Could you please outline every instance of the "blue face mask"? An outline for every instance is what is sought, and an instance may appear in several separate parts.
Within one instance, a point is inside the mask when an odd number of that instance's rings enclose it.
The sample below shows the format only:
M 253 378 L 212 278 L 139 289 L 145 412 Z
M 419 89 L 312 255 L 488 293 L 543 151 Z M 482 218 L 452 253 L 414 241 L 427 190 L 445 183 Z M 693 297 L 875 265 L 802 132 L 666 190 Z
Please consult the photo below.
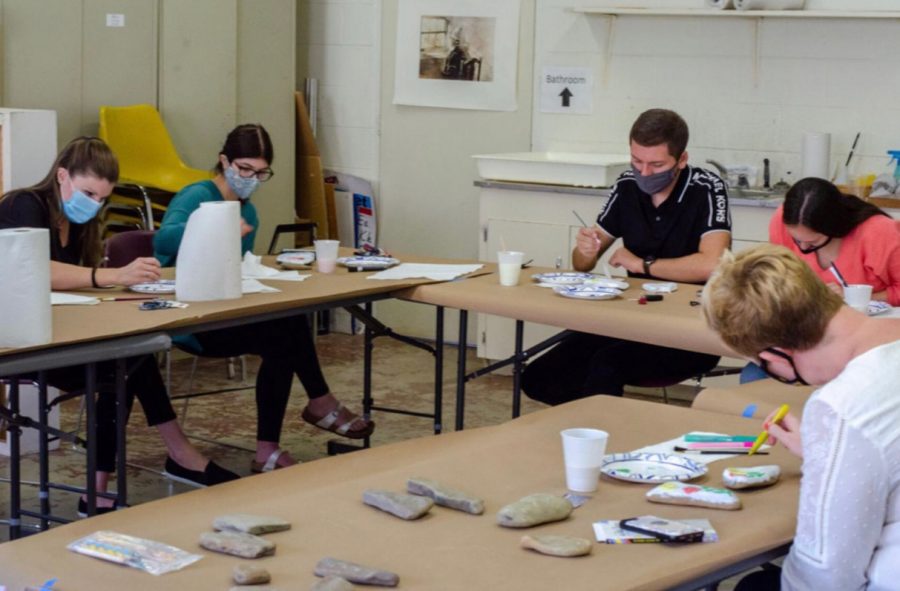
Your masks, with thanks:
M 674 166 L 670 169 L 658 173 L 647 175 L 641 175 L 639 171 L 632 165 L 634 177 L 639 189 L 645 193 L 652 195 L 658 193 L 667 187 L 676 177 L 680 171 Z
M 63 212 L 67 219 L 71 222 L 77 224 L 84 224 L 92 220 L 98 213 L 102 206 L 101 203 L 89 197 L 81 191 L 73 188 L 73 193 L 69 199 L 62 202 Z
M 251 196 L 259 186 L 259 180 L 254 176 L 247 178 L 242 178 L 232 166 L 229 166 L 224 169 L 224 177 L 230 189 L 238 196 L 241 201 L 249 200 Z

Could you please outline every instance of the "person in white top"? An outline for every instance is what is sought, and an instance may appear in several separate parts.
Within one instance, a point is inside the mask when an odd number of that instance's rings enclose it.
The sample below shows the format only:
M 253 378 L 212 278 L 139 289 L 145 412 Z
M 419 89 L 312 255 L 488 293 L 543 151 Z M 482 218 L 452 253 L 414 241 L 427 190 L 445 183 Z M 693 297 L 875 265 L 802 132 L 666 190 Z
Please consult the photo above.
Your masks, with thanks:
M 780 442 L 803 460 L 797 527 L 794 542 L 778 580 L 763 582 L 773 569 L 745 577 L 738 588 L 828 591 L 900 589 L 900 319 L 871 318 L 848 307 L 798 257 L 782 246 L 762 245 L 735 255 L 726 253 L 703 291 L 703 310 L 708 323 L 732 349 L 759 363 L 771 377 L 783 382 L 822 385 L 809 399 L 800 418 L 789 413 L 779 424 L 771 424 L 772 415 L 764 422 L 772 443 Z

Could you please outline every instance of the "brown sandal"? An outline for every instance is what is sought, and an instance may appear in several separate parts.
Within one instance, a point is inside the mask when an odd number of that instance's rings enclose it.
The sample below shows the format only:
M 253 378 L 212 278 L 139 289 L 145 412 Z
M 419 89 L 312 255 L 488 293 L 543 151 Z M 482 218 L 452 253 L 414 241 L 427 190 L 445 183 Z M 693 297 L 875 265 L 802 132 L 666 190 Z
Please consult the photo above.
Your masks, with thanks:
M 338 403 L 338 405 L 330 412 L 324 416 L 315 416 L 310 410 L 308 406 L 303 410 L 302 415 L 303 420 L 321 429 L 352 439 L 360 439 L 371 435 L 374 430 L 375 424 L 371 421 L 367 421 L 363 427 L 356 429 L 351 429 L 351 425 L 361 417 L 351 412 L 348 419 L 339 423 L 339 416 L 344 407 L 342 403 Z

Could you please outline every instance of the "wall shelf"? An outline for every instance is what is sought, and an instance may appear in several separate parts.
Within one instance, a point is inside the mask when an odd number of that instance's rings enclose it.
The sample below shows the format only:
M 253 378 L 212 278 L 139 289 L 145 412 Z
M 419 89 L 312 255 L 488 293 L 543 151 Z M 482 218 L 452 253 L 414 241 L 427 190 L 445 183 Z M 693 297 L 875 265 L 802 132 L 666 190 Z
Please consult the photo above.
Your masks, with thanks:
M 614 8 L 572 7 L 571 11 L 588 15 L 611 16 L 661 16 L 684 17 L 700 17 L 779 18 L 801 18 L 814 19 L 818 18 L 865 19 L 900 19 L 900 11 L 850 11 L 828 10 L 742 10 L 728 9 L 724 10 L 710 9 L 686 9 L 642 8 Z

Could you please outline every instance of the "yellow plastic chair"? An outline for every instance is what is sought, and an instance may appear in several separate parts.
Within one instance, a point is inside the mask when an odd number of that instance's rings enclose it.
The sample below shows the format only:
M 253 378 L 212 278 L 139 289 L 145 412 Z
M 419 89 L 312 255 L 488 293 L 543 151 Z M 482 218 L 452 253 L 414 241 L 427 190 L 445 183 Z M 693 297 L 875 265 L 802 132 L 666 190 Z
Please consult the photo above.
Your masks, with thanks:
M 131 186 L 140 192 L 135 202 L 144 207 L 148 220 L 159 219 L 172 195 L 190 183 L 213 178 L 210 171 L 188 167 L 181 159 L 157 110 L 152 105 L 143 104 L 121 107 L 101 106 L 99 112 L 99 137 L 107 143 L 118 158 L 120 169 L 120 186 Z M 117 191 L 124 199 L 128 199 L 127 191 Z M 154 198 L 160 191 L 164 194 L 161 198 Z

